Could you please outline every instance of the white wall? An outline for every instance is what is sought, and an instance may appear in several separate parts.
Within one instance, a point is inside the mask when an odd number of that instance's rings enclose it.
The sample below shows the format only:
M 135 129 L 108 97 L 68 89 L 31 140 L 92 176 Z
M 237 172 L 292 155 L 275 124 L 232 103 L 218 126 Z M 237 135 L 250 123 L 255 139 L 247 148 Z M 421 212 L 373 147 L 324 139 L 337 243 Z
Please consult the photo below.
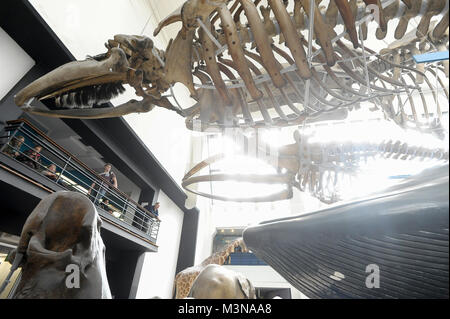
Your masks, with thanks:
M 181 232 L 184 213 L 161 191 L 158 201 L 161 203 L 160 214 L 161 223 L 157 243 L 159 247 L 157 253 L 145 253 L 144 258 L 141 275 L 139 279 L 139 283 L 136 298 L 141 299 L 150 298 L 156 296 L 164 298 L 172 298 L 173 281 L 175 276 Z
M 197 206 L 200 211 L 198 221 L 196 245 L 195 260 L 194 264 L 199 264 L 206 258 L 212 254 L 213 238 L 216 228 L 214 224 L 213 215 L 214 212 L 212 211 L 208 201 L 206 199 L 203 201 L 197 201 Z
M 116 34 L 141 34 L 150 13 L 147 1 L 141 0 L 116 0 L 113 2 L 106 0 L 98 0 L 94 1 L 86 0 L 30 0 L 30 2 L 51 28 L 77 59 L 83 59 L 88 55 L 94 55 L 105 52 L 104 43 Z
M 0 29 L 0 41 L 1 45 L 0 56 L 0 68 L 1 72 L 0 83 L 0 101 L 35 64 L 34 60 L 1 28 Z

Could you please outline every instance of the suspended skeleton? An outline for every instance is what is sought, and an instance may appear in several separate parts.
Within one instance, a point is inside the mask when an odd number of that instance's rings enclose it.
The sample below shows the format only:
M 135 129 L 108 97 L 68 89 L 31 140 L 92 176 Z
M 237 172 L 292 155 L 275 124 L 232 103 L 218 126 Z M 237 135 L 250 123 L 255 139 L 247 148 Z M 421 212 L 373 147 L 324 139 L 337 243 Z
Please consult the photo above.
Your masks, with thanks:
M 310 0 L 267 0 L 268 7 L 262 6 L 259 0 L 187 0 L 180 9 L 162 21 L 154 32 L 155 37 L 167 24 L 182 21 L 182 29 L 164 51 L 156 49 L 149 37 L 117 35 L 106 44 L 107 53 L 61 66 L 32 83 L 17 94 L 15 102 L 27 112 L 54 117 L 91 119 L 121 116 L 135 112 L 149 112 L 155 105 L 175 111 L 186 118 L 186 124 L 189 129 L 203 130 L 214 127 L 254 127 L 295 125 L 323 113 L 343 114 L 367 100 L 382 109 L 386 117 L 401 125 L 411 124 L 422 129 L 428 129 L 432 121 L 421 122 L 422 116 L 429 120 L 436 117 L 438 126 L 443 115 L 435 92 L 436 110 L 431 110 L 422 97 L 422 110 L 418 109 L 410 94 L 423 90 L 421 83 L 425 82 L 432 91 L 436 91 L 429 78 L 438 78 L 448 100 L 448 89 L 444 83 L 443 74 L 448 77 L 448 62 L 443 62 L 443 67 L 431 69 L 414 63 L 410 56 L 435 49 L 448 50 L 448 3 L 444 0 L 411 1 L 349 0 L 331 0 L 325 9 L 317 0 L 312 7 Z M 401 40 L 378 54 L 364 46 L 363 40 L 368 38 L 366 22 L 372 19 L 376 12 L 379 27 L 376 33 L 378 40 L 386 37 L 389 19 L 399 18 L 394 37 Z M 177 82 L 184 84 L 197 103 L 191 107 L 173 105 L 167 94 Z M 115 107 L 104 107 L 101 103 L 124 91 L 123 84 L 129 84 L 142 99 L 129 101 Z M 48 103 L 50 110 L 31 107 L 32 98 L 43 100 L 54 99 L 56 104 Z M 422 16 L 416 31 L 405 35 L 410 19 Z M 446 10 L 445 16 L 433 27 L 429 20 Z M 334 28 L 343 24 L 346 30 L 344 34 L 336 35 Z M 393 101 L 395 97 L 399 100 L 396 107 Z M 293 3 L 293 13 L 287 10 Z M 371 9 L 374 13 L 367 15 Z
M 333 138 L 328 134 L 295 130 L 294 135 L 295 143 L 287 145 L 274 149 L 264 142 L 252 140 L 256 137 L 240 137 L 244 145 L 254 145 L 261 156 L 257 156 L 258 159 L 272 166 L 277 172 L 273 174 L 244 174 L 210 173 L 201 176 L 202 169 L 209 167 L 211 171 L 217 167 L 211 166 L 225 159 L 227 155 L 220 153 L 212 156 L 200 162 L 187 172 L 183 178 L 182 187 L 188 191 L 198 195 L 218 200 L 241 202 L 269 202 L 293 198 L 293 187 L 303 192 L 307 192 L 321 201 L 328 204 L 341 200 L 346 187 L 351 189 L 352 183 L 361 171 L 361 167 L 369 161 L 377 161 L 381 159 L 426 161 L 447 163 L 449 159 L 448 147 L 433 143 L 431 139 L 421 143 L 412 138 L 405 138 L 401 136 L 397 139 L 381 134 L 372 140 L 358 141 L 345 138 Z M 244 182 L 258 184 L 274 184 L 282 186 L 278 192 L 273 194 L 254 197 L 230 197 L 223 194 L 208 194 L 193 186 L 200 183 L 224 182 L 224 181 Z M 271 148 L 270 155 L 265 154 Z

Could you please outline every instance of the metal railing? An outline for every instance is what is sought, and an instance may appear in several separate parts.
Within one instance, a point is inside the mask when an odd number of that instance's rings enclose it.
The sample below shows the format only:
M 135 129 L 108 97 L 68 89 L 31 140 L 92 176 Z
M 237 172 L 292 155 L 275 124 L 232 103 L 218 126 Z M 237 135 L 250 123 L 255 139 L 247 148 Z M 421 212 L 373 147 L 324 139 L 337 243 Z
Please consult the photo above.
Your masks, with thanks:
M 13 121 L 9 121 L 5 131 L 6 135 L 0 137 L 7 140 L 0 147 L 0 153 L 4 153 L 35 170 L 66 189 L 84 194 L 99 208 L 106 212 L 106 216 L 110 215 L 109 219 L 115 221 L 134 233 L 156 243 L 160 222 L 159 217 L 144 208 L 91 169 L 73 155 L 60 146 L 26 120 L 20 119 Z M 37 156 L 34 147 L 39 146 L 43 147 Z M 56 167 L 51 168 L 52 164 Z

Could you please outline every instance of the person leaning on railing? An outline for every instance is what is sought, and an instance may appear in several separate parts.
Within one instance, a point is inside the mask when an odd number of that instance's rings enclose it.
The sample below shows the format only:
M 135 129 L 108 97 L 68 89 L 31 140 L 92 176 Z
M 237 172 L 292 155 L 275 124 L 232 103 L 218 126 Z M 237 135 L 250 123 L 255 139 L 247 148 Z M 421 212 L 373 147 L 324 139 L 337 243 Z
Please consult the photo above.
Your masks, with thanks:
M 160 206 L 160 202 L 158 202 L 154 204 L 156 205 L 152 205 L 146 204 L 148 205 L 143 206 L 144 209 L 152 213 L 154 215 L 150 215 L 145 212 L 142 212 L 145 214 L 141 216 L 141 213 L 138 213 L 138 215 L 141 220 L 141 230 L 145 232 L 147 232 L 148 228 L 149 224 L 148 226 L 150 216 L 156 218 L 159 222 L 160 220 L 158 216 L 159 215 L 158 210 Z M 153 223 L 152 221 L 151 224 Z
M 112 165 L 108 163 L 107 162 L 104 166 L 104 171 L 98 175 L 104 178 L 111 184 L 116 188 L 118 188 L 117 178 L 116 177 L 115 173 L 111 171 Z M 106 192 L 109 187 L 105 185 L 106 186 L 100 186 L 100 189 L 98 190 L 97 203 L 104 196 Z M 90 189 L 88 190 L 88 194 L 91 195 L 91 190 L 93 190 L 96 184 L 97 183 L 93 182 Z
M 157 220 L 160 221 L 159 216 L 159 212 L 158 210 L 160 206 L 160 203 L 158 202 L 156 202 L 155 205 L 149 207 L 148 205 L 146 209 L 155 215 Z
M 110 206 L 112 205 L 109 203 L 109 199 L 105 198 L 102 200 L 102 204 L 101 202 L 100 207 L 106 211 L 111 214 L 113 214 L 113 211 Z
M 43 170 L 42 173 L 45 176 L 54 181 L 57 181 L 58 177 L 56 173 L 56 166 L 55 164 L 51 164 L 46 168 L 48 169 Z
M 22 136 L 17 136 L 19 137 L 13 137 L 12 139 L 2 152 L 4 153 L 14 158 L 15 158 L 20 155 L 20 149 L 25 140 L 26 139 Z
M 42 166 L 41 161 L 41 156 L 40 152 L 42 151 L 42 146 L 38 145 L 37 145 L 33 148 L 28 150 L 16 157 L 17 160 L 34 169 L 38 169 Z

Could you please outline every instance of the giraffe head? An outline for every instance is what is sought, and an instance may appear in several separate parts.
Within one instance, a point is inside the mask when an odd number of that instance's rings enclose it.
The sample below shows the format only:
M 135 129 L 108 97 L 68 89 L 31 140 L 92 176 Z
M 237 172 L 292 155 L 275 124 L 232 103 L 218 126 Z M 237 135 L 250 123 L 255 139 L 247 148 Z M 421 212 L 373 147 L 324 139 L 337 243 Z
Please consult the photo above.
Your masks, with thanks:
M 243 252 L 247 252 L 248 250 L 242 238 L 238 238 L 227 246 L 225 248 L 220 254 L 220 265 L 223 265 L 231 253 L 235 252 L 235 251 L 237 247 L 241 247 L 241 251 Z

